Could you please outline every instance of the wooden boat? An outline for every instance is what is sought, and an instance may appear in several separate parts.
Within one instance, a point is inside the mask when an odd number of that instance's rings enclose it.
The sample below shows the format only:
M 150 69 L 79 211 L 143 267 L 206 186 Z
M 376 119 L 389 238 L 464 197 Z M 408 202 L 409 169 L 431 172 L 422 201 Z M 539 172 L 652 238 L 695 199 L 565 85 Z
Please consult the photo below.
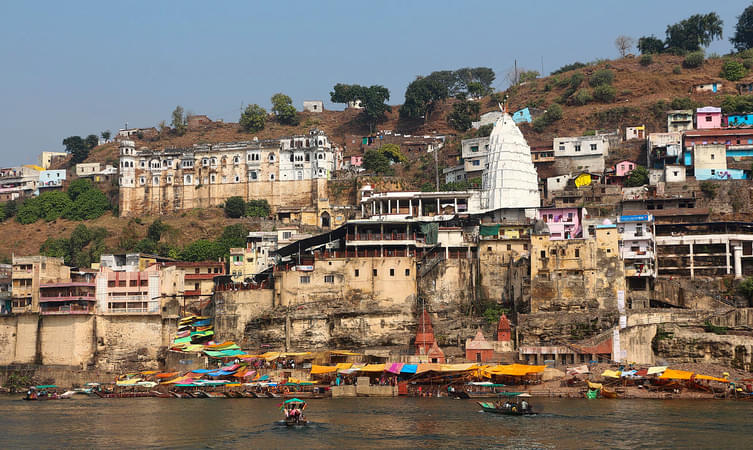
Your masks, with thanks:
M 482 408 L 486 412 L 494 413 L 498 414 L 518 416 L 528 415 L 532 415 L 536 414 L 530 406 L 524 410 L 519 403 L 504 403 L 511 406 L 497 406 L 499 405 L 491 402 L 477 402 Z
M 295 426 L 304 426 L 308 424 L 308 421 L 303 413 L 307 405 L 306 402 L 297 398 L 293 398 L 286 401 L 280 406 L 285 415 L 284 422 L 287 427 Z
M 616 391 L 612 391 L 605 388 L 602 388 L 600 392 L 602 397 L 604 398 L 615 399 L 620 398 L 618 393 Z

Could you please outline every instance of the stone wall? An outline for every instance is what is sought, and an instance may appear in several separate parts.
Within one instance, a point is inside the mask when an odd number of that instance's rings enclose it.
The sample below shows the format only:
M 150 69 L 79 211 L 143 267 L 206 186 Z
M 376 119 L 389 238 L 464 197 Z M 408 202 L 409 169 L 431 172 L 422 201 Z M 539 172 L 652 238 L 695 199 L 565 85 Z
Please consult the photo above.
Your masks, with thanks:
M 52 315 L 42 316 L 40 329 L 41 349 L 41 363 L 47 365 L 64 365 L 86 367 L 92 363 L 96 342 L 94 330 L 95 318 L 90 315 Z
M 17 316 L 0 316 L 0 365 L 7 365 L 13 363 L 15 359 L 16 342 L 17 334 Z
M 225 340 L 232 340 L 242 346 L 246 343 L 244 339 L 246 324 L 254 318 L 260 316 L 274 307 L 274 289 L 254 289 L 252 290 L 226 291 L 216 293 L 214 297 L 214 310 L 213 314 L 215 318 L 214 324 L 215 334 Z
M 542 312 L 531 314 L 519 314 L 518 319 L 518 326 L 516 330 L 518 337 L 518 345 L 529 345 L 562 344 L 568 342 L 584 340 L 604 332 L 618 325 L 618 312 L 614 311 L 565 312 Z
M 95 360 L 96 366 L 105 370 L 119 372 L 147 370 L 159 370 L 159 361 L 164 361 L 166 348 L 177 329 L 175 321 L 169 320 L 163 321 L 160 315 L 100 315 L 95 317 L 96 322 L 97 346 Z

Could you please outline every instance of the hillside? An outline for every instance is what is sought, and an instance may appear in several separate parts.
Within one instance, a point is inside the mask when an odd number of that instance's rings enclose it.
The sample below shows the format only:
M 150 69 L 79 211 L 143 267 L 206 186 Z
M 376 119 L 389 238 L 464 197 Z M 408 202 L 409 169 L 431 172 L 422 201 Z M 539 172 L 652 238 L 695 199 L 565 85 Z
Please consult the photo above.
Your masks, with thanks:
M 537 131 L 529 124 L 522 124 L 521 129 L 531 145 L 551 145 L 552 137 L 579 135 L 595 129 L 613 129 L 645 124 L 648 132 L 666 131 L 666 110 L 674 99 L 688 98 L 700 105 L 719 105 L 726 94 L 734 94 L 734 83 L 718 78 L 722 63 L 720 58 L 709 59 L 701 67 L 692 69 L 681 68 L 683 57 L 668 55 L 654 55 L 652 65 L 642 66 L 637 57 L 598 62 L 579 69 L 530 81 L 507 90 L 510 112 L 527 106 L 541 112 L 554 103 L 562 102 L 563 118 Z M 364 149 L 355 137 L 368 135 L 368 128 L 357 119 L 358 110 L 346 110 L 317 113 L 300 113 L 300 126 L 282 126 L 269 119 L 265 129 L 257 133 L 244 133 L 236 123 L 216 122 L 187 132 L 181 136 L 166 132 L 136 140 L 137 146 L 156 149 L 189 147 L 194 144 L 226 142 L 270 138 L 305 133 L 314 127 L 326 131 L 332 141 L 344 147 L 347 155 L 362 154 Z M 451 98 L 440 104 L 428 122 L 400 120 L 397 105 L 378 128 L 403 134 L 422 135 L 441 134 L 447 136 L 446 144 L 440 153 L 440 169 L 456 164 L 461 139 L 477 135 L 475 129 L 461 134 L 447 124 L 446 118 L 456 100 Z M 9 237 L 0 243 L 0 257 L 8 256 L 14 251 L 18 254 L 34 254 L 48 236 L 67 237 L 78 223 L 63 220 L 47 223 L 40 221 L 27 227 L 10 220 L 0 224 L 0 232 Z M 393 165 L 396 171 L 395 177 L 376 177 L 368 181 L 379 185 L 415 189 L 434 184 L 434 161 L 432 156 L 420 150 L 404 148 L 407 163 Z M 225 226 L 238 221 L 224 218 L 219 208 L 164 217 L 164 221 L 179 232 L 173 239 L 181 246 L 201 237 L 212 237 Z M 568 88 L 568 82 L 574 73 L 583 73 L 584 80 L 579 88 L 589 88 L 588 78 L 599 69 L 610 69 L 614 74 L 615 101 L 608 103 L 591 102 L 581 107 L 561 98 Z M 108 214 L 96 220 L 86 222 L 87 226 L 105 227 L 111 235 L 106 245 L 117 249 L 119 236 L 130 220 Z M 118 151 L 115 142 L 93 148 L 87 161 L 117 165 Z M 625 158 L 643 161 L 641 141 L 634 141 L 614 150 L 612 158 Z M 333 198 L 354 201 L 353 191 L 357 188 L 355 179 L 333 182 Z M 690 93 L 691 85 L 718 80 L 724 85 L 719 93 Z M 479 100 L 481 113 L 498 109 L 497 103 L 487 97 Z M 141 218 L 141 236 L 154 218 Z

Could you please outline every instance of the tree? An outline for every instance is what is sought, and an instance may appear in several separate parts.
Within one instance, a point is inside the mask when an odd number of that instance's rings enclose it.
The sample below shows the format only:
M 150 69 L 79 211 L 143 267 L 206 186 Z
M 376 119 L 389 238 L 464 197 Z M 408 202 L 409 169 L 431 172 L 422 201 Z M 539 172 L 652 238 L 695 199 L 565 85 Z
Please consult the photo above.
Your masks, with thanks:
M 689 53 L 684 59 L 683 62 L 683 67 L 688 68 L 696 68 L 701 66 L 705 60 L 705 56 L 703 50 L 700 50 Z
M 110 203 L 104 193 L 97 189 L 91 189 L 80 194 L 73 203 L 66 217 L 71 220 L 88 220 L 95 219 L 103 215 L 106 211 L 110 209 Z
M 182 106 L 178 105 L 172 112 L 172 116 L 171 125 L 174 131 L 179 135 L 183 135 L 187 129 L 187 117 Z
M 72 155 L 71 162 L 73 164 L 77 164 L 82 162 L 88 157 L 89 153 L 89 148 L 84 140 L 79 136 L 71 136 L 62 140 L 62 144 L 66 147 L 66 151 Z
M 390 162 L 388 158 L 380 152 L 376 150 L 369 150 L 365 152 L 363 159 L 363 165 L 364 169 L 378 174 L 393 175 L 394 171 L 390 165 Z
M 723 64 L 721 69 L 720 76 L 725 79 L 731 81 L 736 81 L 741 79 L 747 74 L 747 70 L 742 63 L 734 60 L 726 60 Z
M 608 103 L 613 102 L 616 96 L 616 90 L 613 86 L 609 85 L 600 85 L 593 89 L 593 98 L 599 101 L 604 103 Z
M 750 301 L 753 300 L 753 277 L 746 277 L 738 286 L 738 292 Z
M 477 117 L 480 110 L 480 106 L 477 102 L 467 101 L 461 101 L 453 105 L 453 110 L 447 117 L 447 122 L 455 129 L 462 132 L 466 131 L 471 128 L 473 119 Z
M 99 138 L 95 135 L 93 134 L 89 134 L 85 139 L 85 144 L 90 150 L 97 146 L 99 142 Z
M 38 197 L 32 197 L 25 200 L 18 209 L 16 216 L 17 221 L 22 224 L 30 224 L 35 222 L 42 216 L 41 205 Z
M 248 106 L 242 114 L 239 120 L 239 124 L 244 131 L 249 132 L 256 132 L 264 130 L 267 113 L 265 109 L 256 104 L 253 104 Z
M 288 125 L 298 125 L 299 123 L 298 114 L 296 109 L 293 105 L 290 97 L 282 93 L 277 93 L 271 97 L 272 110 L 278 123 Z
M 376 124 L 384 120 L 386 112 L 391 111 L 391 107 L 386 104 L 390 97 L 390 93 L 388 89 L 380 85 L 373 85 L 368 87 L 359 85 L 350 85 L 339 83 L 333 87 L 333 91 L 330 92 L 330 98 L 333 103 L 339 103 L 346 104 L 350 102 L 360 101 L 363 109 L 360 114 L 360 119 L 369 126 L 370 132 L 373 132 Z
M 49 222 L 65 216 L 73 205 L 73 203 L 69 196 L 65 193 L 60 191 L 49 191 L 43 193 L 38 197 L 39 199 L 40 217 Z
M 262 199 L 258 200 L 251 200 L 247 203 L 246 208 L 246 216 L 251 217 L 269 217 L 271 210 L 270 205 L 266 199 Z
M 94 187 L 90 179 L 84 178 L 80 178 L 75 180 L 70 183 L 66 192 L 72 201 L 75 201 L 78 196 L 87 191 L 94 189 Z
M 419 77 L 411 83 L 410 83 L 406 90 L 404 103 L 399 110 L 400 117 L 413 119 L 424 118 L 424 122 L 428 121 L 431 114 L 435 109 L 439 102 L 449 97 L 449 91 L 446 86 L 437 80 L 426 77 Z
M 242 197 L 238 196 L 234 196 L 229 198 L 225 203 L 224 210 L 227 217 L 234 218 L 239 218 L 244 216 L 246 212 L 246 204 Z
M 191 243 L 180 252 L 180 259 L 193 262 L 210 260 L 215 261 L 223 257 L 224 253 L 222 246 L 216 242 L 204 239 L 200 239 Z
M 247 225 L 240 223 L 228 226 L 224 228 L 222 233 L 216 242 L 220 245 L 223 250 L 223 255 L 229 254 L 229 249 L 232 248 L 245 247 L 247 240 L 248 234 L 250 230 Z
M 468 91 L 469 84 L 473 82 L 479 82 L 484 88 L 483 96 L 491 93 L 492 89 L 491 87 L 496 77 L 495 73 L 491 68 L 485 67 L 476 67 L 474 68 L 463 68 L 456 70 L 453 74 L 457 82 L 455 86 L 448 86 L 449 90 L 449 95 L 454 95 L 458 92 L 464 90 Z M 443 72 L 435 72 L 428 76 L 436 79 L 440 79 L 437 75 Z
M 614 79 L 614 72 L 608 69 L 601 69 L 593 73 L 589 79 L 590 86 L 595 87 L 603 85 L 611 85 Z
M 694 15 L 673 25 L 668 25 L 666 31 L 666 47 L 670 49 L 677 49 L 689 52 L 700 50 L 703 47 L 708 47 L 713 40 L 722 38 L 723 26 L 723 22 L 716 13 L 712 12 L 704 15 L 698 14 Z
M 625 187 L 635 187 L 642 186 L 648 183 L 649 177 L 649 170 L 642 166 L 636 166 L 630 173 L 625 181 Z
M 735 34 L 730 40 L 736 50 L 741 51 L 748 49 L 753 48 L 753 5 L 749 5 L 738 18 L 737 24 L 735 28 Z
M 541 74 L 537 71 L 533 70 L 524 70 L 519 73 L 519 82 L 522 83 L 526 82 L 533 81 L 538 78 Z
M 642 54 L 656 54 L 664 52 L 664 42 L 652 35 L 653 36 L 646 36 L 639 38 L 638 42 L 637 47 Z
M 396 144 L 386 144 L 379 149 L 379 150 L 383 155 L 392 161 L 398 163 L 402 163 L 407 162 L 407 158 L 405 156 L 401 151 L 400 146 Z
M 147 238 L 155 242 L 159 242 L 162 236 L 168 229 L 168 225 L 164 224 L 160 219 L 156 219 L 147 229 Z
M 111 131 L 109 130 L 104 130 L 106 131 L 102 131 L 100 135 L 104 141 L 109 141 L 111 137 Z
M 620 56 L 624 58 L 627 54 L 630 48 L 632 48 L 635 42 L 633 38 L 625 35 L 619 35 L 615 40 L 615 45 L 619 52 Z

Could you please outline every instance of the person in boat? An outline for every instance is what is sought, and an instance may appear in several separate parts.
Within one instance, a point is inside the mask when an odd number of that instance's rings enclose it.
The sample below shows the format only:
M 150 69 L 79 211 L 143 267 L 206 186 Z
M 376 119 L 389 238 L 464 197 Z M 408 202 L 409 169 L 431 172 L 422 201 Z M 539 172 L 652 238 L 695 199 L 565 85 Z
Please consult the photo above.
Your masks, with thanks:
M 527 400 L 522 400 L 520 406 L 522 411 L 527 411 L 529 408 L 529 404 L 525 401 Z

